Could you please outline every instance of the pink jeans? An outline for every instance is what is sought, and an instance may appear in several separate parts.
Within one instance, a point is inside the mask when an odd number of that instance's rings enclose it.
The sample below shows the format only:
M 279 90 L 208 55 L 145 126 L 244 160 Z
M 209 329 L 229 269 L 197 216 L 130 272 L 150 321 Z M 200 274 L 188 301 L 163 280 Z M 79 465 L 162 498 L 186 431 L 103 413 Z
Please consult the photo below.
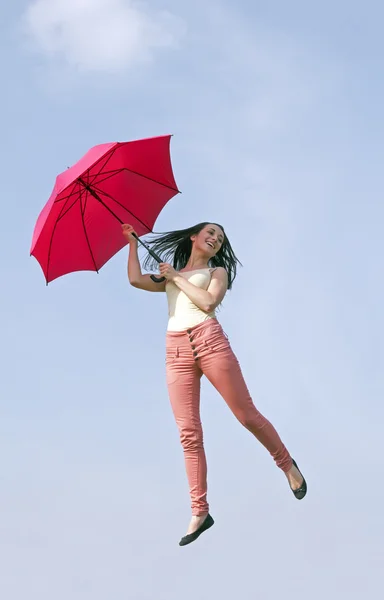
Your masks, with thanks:
M 206 376 L 223 398 L 237 419 L 263 444 L 273 457 L 278 467 L 286 472 L 292 467 L 292 459 L 273 426 L 255 407 L 243 377 L 239 363 L 221 326 L 216 319 L 211 319 L 183 332 L 168 331 L 166 337 L 166 374 L 169 395 L 184 452 L 185 462 L 190 491 L 192 515 L 201 515 L 207 513 L 209 509 L 207 501 L 207 466 L 203 442 L 203 434 L 200 416 L 200 380 L 202 375 Z

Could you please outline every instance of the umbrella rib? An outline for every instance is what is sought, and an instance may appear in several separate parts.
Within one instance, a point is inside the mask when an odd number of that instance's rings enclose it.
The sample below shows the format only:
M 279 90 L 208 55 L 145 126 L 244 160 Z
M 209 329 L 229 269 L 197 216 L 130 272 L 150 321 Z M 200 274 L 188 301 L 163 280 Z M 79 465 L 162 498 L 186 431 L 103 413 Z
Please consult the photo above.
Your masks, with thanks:
M 93 177 L 96 178 L 107 164 L 117 149 L 117 147 L 109 150 L 107 154 L 103 156 L 94 163 L 93 167 L 99 163 L 104 159 L 106 159 L 100 169 Z M 61 202 L 70 198 L 73 192 L 65 196 L 60 197 L 55 200 L 55 203 Z M 76 182 L 80 180 L 83 177 L 89 177 L 89 169 L 85 169 L 87 170 L 78 178 L 77 178 Z M 113 174 L 122 170 L 123 169 L 116 169 Z M 67 186 L 68 188 L 73 182 Z M 111 174 L 111 171 L 107 172 Z
M 80 194 L 80 203 L 79 201 L 82 221 L 84 232 L 88 247 L 94 266 L 96 272 L 99 273 L 93 253 L 91 247 L 88 236 L 84 219 L 84 215 L 86 207 L 87 200 L 88 198 L 86 193 L 85 196 L 84 209 L 83 211 L 82 202 L 82 196 L 83 192 L 81 189 Z
M 91 195 L 93 191 L 96 190 L 93 194 L 96 199 L 106 208 L 122 223 L 121 219 L 103 202 L 99 195 L 102 194 L 107 197 L 121 207 L 138 221 L 152 233 L 152 229 L 138 217 L 122 204 L 114 198 L 104 191 L 99 189 L 94 185 L 93 188 L 89 188 Z
M 57 219 L 58 221 L 62 219 L 71 209 L 78 201 L 80 199 L 77 197 L 71 205 L 65 210 L 65 205 L 64 205 L 59 217 Z M 80 193 L 81 195 L 81 192 Z
M 180 191 L 176 188 L 159 181 L 155 179 L 133 170 L 125 167 L 121 167 L 123 168 L 112 170 L 114 171 L 103 172 L 103 174 L 108 174 L 108 176 L 98 180 L 97 183 L 101 183 L 121 172 L 126 171 L 143 178 L 147 180 L 167 188 L 180 194 Z M 108 157 L 104 164 L 102 165 L 100 170 L 91 177 L 90 176 L 89 170 L 84 174 L 77 179 L 83 181 L 83 178 L 86 174 L 88 177 L 88 185 L 94 185 L 94 181 L 102 174 L 102 170 L 106 165 L 112 157 L 116 149 L 110 152 Z M 54 203 L 61 202 L 65 199 L 70 198 L 73 192 L 72 191 L 69 195 L 56 199 Z
M 144 178 L 148 180 L 163 186 L 176 192 L 180 193 L 178 189 L 156 180 L 131 169 L 125 168 L 127 167 L 122 167 L 122 169 Z M 98 162 L 102 160 L 102 158 L 106 158 L 106 160 L 98 172 L 90 183 L 92 185 L 94 181 L 111 159 L 113 155 L 117 150 L 121 146 L 119 145 L 113 148 L 109 153 L 108 157 L 105 156 L 100 158 Z M 89 170 L 88 173 L 89 175 Z
M 63 200 L 68 200 L 73 194 L 75 190 L 76 185 L 78 184 L 78 180 L 75 180 L 75 185 L 71 192 L 68 194 L 64 196 L 59 196 L 54 202 L 55 204 L 58 203 L 65 201 Z M 115 171 L 111 171 L 107 172 L 109 176 L 102 180 L 99 181 L 102 182 L 118 173 L 122 171 L 124 169 L 116 169 Z M 73 184 L 73 182 L 67 186 L 68 187 Z
M 49 244 L 48 254 L 47 265 L 46 283 L 48 286 L 49 276 L 49 270 L 51 253 L 53 241 L 53 238 L 59 221 L 63 215 L 63 212 L 65 208 L 65 203 L 61 208 L 60 213 L 57 219 L 56 219 L 53 227 L 51 236 Z
M 120 167 L 115 169 L 109 170 L 104 170 L 103 169 L 102 174 L 105 174 L 109 176 L 110 174 L 113 175 L 119 172 L 124 169 L 124 167 Z M 100 170 L 99 173 L 100 175 Z
M 126 167 L 122 167 L 121 169 L 117 169 L 114 171 L 108 171 L 108 177 L 101 179 L 97 180 L 97 184 L 99 184 L 123 171 L 126 171 L 135 175 L 141 177 L 159 185 L 160 185 L 178 193 L 181 193 L 178 189 L 161 182 L 155 179 L 149 177 Z M 95 186 L 95 181 L 98 175 L 95 175 L 90 185 Z M 106 174 L 104 171 L 102 174 Z
M 71 197 L 76 187 L 77 181 L 73 181 L 67 186 L 63 189 L 67 189 L 71 186 L 73 186 L 71 192 L 68 194 L 64 196 L 60 196 L 60 194 L 59 192 L 59 197 L 55 199 L 54 204 L 67 200 Z
M 79 181 L 90 194 L 97 200 L 122 224 L 123 224 L 123 221 L 107 206 L 96 192 L 87 184 L 80 178 L 79 177 Z
M 167 188 L 178 193 L 180 193 L 178 189 L 147 176 L 128 168 L 124 167 L 123 169 L 138 176 L 153 182 L 157 184 Z
M 73 192 L 73 191 L 67 195 L 59 197 L 54 201 L 54 204 L 67 200 L 72 196 Z
M 101 179 L 97 179 L 96 183 L 99 184 L 104 182 L 125 170 L 124 168 L 119 168 L 121 169 L 117 169 L 114 171 L 103 172 L 102 174 L 97 174 L 100 175 L 104 176 L 99 178 Z M 95 184 L 96 177 L 92 180 L 94 181 L 88 185 L 90 185 L 94 186 Z
M 114 146 L 108 153 L 102 157 L 94 164 L 92 168 L 96 165 L 101 162 L 102 164 L 97 173 L 96 172 L 92 181 L 89 181 L 90 179 L 90 172 L 89 168 L 87 172 L 88 178 L 88 180 L 89 184 L 93 182 L 100 174 L 104 169 L 113 156 L 117 150 L 118 146 Z M 104 161 L 103 163 L 103 159 L 105 159 Z M 82 175 L 79 177 L 83 177 Z
M 100 158 L 95 162 L 93 166 L 94 166 L 106 159 L 104 163 L 101 167 L 98 174 L 94 176 L 97 177 L 97 176 L 107 164 L 110 160 L 114 154 L 122 145 L 121 143 L 117 143 L 112 149 L 107 152 L 107 154 Z M 163 186 L 176 192 L 179 193 L 181 192 L 178 189 L 163 183 L 156 180 L 133 170 L 124 168 L 126 170 L 132 173 L 149 180 Z M 83 174 L 79 176 L 81 178 L 85 175 Z M 172 166 L 171 169 L 172 171 Z M 89 175 L 89 170 L 88 173 Z

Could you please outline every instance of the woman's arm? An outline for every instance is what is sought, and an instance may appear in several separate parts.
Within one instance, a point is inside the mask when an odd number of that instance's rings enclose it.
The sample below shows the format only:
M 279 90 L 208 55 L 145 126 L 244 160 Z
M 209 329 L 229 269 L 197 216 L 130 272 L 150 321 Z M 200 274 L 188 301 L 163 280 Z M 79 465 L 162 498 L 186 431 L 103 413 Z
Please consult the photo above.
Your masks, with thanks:
M 128 258 L 127 271 L 129 282 L 133 287 L 147 291 L 156 292 L 165 292 L 165 282 L 159 283 L 154 282 L 149 274 L 142 274 L 138 253 L 138 243 L 136 239 L 132 234 L 133 228 L 128 225 L 123 225 L 123 233 L 128 241 L 129 243 L 129 254 Z
M 127 269 L 128 277 L 130 283 L 133 287 L 147 291 L 154 292 L 165 292 L 165 287 L 166 281 L 159 283 L 154 282 L 149 274 L 142 274 L 138 253 L 138 248 L 132 243 L 129 244 L 129 253 Z
M 226 293 L 228 285 L 228 276 L 226 270 L 219 266 L 212 274 L 211 280 L 207 290 L 204 290 L 194 285 L 178 273 L 171 279 L 176 286 L 187 295 L 190 300 L 203 311 L 209 313 L 213 311 L 222 301 Z

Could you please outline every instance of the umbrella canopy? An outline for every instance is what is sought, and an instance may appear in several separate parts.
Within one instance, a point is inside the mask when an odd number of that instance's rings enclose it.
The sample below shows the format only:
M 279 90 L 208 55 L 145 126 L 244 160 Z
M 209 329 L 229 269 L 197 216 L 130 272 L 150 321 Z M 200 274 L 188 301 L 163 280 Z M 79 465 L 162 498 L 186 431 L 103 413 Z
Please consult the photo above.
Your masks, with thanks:
M 132 224 L 139 236 L 151 232 L 159 213 L 169 200 L 179 192 L 173 173 L 170 154 L 170 135 L 134 141 L 102 144 L 90 149 L 76 164 L 57 176 L 52 194 L 38 217 L 34 230 L 30 253 L 39 263 L 44 273 L 47 283 L 67 273 L 85 270 L 97 271 L 127 243 L 121 232 L 121 224 L 126 222 Z

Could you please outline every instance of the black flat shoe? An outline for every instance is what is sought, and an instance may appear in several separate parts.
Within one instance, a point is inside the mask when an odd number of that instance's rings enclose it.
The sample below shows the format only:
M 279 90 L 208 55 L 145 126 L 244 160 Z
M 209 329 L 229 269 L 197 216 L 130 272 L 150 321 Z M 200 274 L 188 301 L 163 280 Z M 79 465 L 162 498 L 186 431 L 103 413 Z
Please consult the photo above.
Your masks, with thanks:
M 189 544 L 196 540 L 203 532 L 210 528 L 214 524 L 214 520 L 210 514 L 208 514 L 204 521 L 196 531 L 181 538 L 180 542 L 179 543 L 180 546 L 184 546 Z
M 294 459 L 292 459 L 293 465 L 298 469 L 300 473 L 303 478 L 303 483 L 302 481 L 301 487 L 295 490 L 291 489 L 296 498 L 300 500 L 303 499 L 307 492 L 307 484 L 305 479 L 297 465 L 297 464 Z

